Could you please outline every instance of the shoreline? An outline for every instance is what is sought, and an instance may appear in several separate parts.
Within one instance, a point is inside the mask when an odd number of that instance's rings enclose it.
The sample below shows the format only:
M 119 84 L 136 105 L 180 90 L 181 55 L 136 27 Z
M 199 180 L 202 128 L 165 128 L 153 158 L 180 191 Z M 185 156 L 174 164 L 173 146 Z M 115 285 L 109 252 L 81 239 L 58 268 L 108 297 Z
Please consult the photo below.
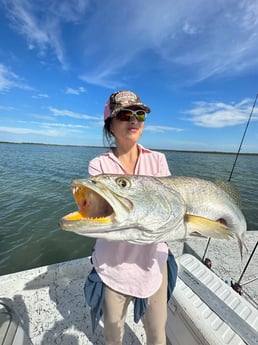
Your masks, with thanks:
M 236 153 L 238 152 L 218 151 L 209 151 L 189 150 L 182 150 L 172 149 L 156 148 L 152 148 L 150 149 L 155 151 L 172 152 L 187 153 L 208 154 L 229 155 L 236 155 L 236 154 L 244 156 L 258 156 L 258 153 L 252 152 L 242 152 Z M 80 145 L 68 144 L 50 144 L 44 143 L 24 142 L 10 142 L 0 141 L 0 144 L 24 145 L 47 146 L 51 146 L 58 147 L 58 146 L 63 147 L 77 147 L 103 149 L 109 149 L 109 147 L 101 146 Z

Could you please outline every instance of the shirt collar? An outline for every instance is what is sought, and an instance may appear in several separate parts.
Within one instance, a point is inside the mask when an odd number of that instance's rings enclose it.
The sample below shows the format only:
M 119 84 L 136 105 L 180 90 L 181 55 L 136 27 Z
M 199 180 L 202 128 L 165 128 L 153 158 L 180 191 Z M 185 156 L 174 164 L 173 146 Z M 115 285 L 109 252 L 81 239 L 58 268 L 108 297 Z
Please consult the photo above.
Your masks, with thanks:
M 151 150 L 144 147 L 140 144 L 137 144 L 139 149 L 140 149 L 140 153 L 143 152 L 150 153 L 151 151 Z
M 139 148 L 139 152 L 140 154 L 143 153 L 149 153 L 153 152 L 151 150 L 144 147 L 140 144 L 137 144 L 138 148 Z M 115 157 L 115 156 L 113 152 L 111 148 L 110 150 L 104 153 L 104 155 Z

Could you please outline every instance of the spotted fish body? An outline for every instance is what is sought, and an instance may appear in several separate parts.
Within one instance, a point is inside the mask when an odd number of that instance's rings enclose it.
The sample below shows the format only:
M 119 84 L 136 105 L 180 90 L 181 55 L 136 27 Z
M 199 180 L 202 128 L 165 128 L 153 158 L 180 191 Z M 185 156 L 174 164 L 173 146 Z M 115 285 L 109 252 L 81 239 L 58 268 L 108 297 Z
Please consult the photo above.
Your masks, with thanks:
M 227 192 L 216 183 L 202 179 L 189 177 L 165 177 L 161 178 L 146 176 L 122 175 L 99 175 L 88 179 L 76 180 L 72 182 L 73 194 L 78 207 L 78 211 L 66 215 L 59 222 L 61 228 L 85 236 L 110 240 L 123 240 L 138 244 L 154 243 L 186 239 L 191 236 L 212 237 L 222 239 L 238 238 L 240 244 L 242 244 L 246 230 L 246 221 L 239 207 L 235 193 L 229 193 L 227 184 Z

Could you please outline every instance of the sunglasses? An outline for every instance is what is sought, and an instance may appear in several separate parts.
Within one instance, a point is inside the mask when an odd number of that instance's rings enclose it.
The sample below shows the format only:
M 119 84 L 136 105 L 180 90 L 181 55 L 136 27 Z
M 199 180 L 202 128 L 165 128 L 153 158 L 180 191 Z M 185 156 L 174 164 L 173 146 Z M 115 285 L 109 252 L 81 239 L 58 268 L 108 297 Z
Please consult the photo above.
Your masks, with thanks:
M 134 115 L 138 121 L 141 122 L 145 121 L 147 115 L 146 114 L 144 110 L 138 110 L 134 111 L 130 109 L 123 109 L 115 116 L 116 118 L 117 119 L 121 121 L 127 121 L 129 122 L 132 118 Z

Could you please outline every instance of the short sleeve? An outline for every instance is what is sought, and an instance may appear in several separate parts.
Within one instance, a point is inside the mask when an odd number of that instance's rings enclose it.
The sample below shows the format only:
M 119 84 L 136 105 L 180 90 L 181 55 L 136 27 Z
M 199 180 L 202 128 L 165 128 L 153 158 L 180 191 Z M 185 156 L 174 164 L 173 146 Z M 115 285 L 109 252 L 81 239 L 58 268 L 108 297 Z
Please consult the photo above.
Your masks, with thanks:
M 171 173 L 168 166 L 167 160 L 165 154 L 161 153 L 160 152 L 159 163 L 159 171 L 160 177 L 164 177 L 172 175 L 171 174 Z
M 104 174 L 103 173 L 101 166 L 101 163 L 99 157 L 97 157 L 93 159 L 89 162 L 88 169 L 88 171 L 91 176 L 95 176 L 100 174 Z

